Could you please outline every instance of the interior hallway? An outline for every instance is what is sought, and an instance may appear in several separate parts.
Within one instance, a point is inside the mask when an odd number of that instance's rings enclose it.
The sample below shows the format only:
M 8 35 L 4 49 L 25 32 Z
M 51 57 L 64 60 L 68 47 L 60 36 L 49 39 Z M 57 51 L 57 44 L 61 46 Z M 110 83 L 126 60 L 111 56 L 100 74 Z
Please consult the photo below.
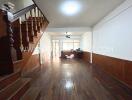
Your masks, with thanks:
M 0 77 L 0 100 L 38 100 L 41 95 L 41 100 L 132 100 L 132 48 L 131 44 L 132 36 L 132 0 L 58 0 L 54 3 L 49 0 L 0 0 L 0 27 L 1 25 L 0 34 L 0 75 L 3 77 Z M 72 57 L 79 58 L 82 60 L 65 59 L 61 60 L 56 58 L 54 59 L 49 59 L 53 55 L 60 57 L 66 57 L 70 58 Z M 30 97 L 35 99 L 24 99 Z M 92 65 L 88 64 L 92 62 Z M 32 86 L 30 88 L 30 82 Z M 40 63 L 42 64 L 40 67 Z M 35 96 L 36 98 L 32 97 Z
M 60 59 L 54 58 L 47 62 L 45 60 L 45 64 L 35 70 L 27 75 L 29 78 L 29 76 L 33 78 L 32 87 L 40 87 L 41 89 L 41 100 L 131 100 L 132 97 L 131 92 L 129 95 L 129 91 L 127 91 L 112 79 L 109 83 L 109 77 L 102 77 L 101 75 L 105 76 L 105 73 L 103 73 L 102 75 L 101 70 L 97 69 L 91 65 L 81 60 L 67 59 Z M 102 84 L 103 81 L 103 86 Z

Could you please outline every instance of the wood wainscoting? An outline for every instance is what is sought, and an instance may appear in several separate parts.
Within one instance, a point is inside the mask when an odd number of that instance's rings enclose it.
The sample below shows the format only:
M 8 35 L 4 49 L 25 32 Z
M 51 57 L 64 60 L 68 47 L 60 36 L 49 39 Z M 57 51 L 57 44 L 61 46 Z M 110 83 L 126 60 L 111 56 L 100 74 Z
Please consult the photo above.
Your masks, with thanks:
M 83 50 L 82 58 L 83 60 L 90 63 L 90 52 L 84 51 Z
M 121 59 L 111 57 L 98 54 L 93 53 L 93 64 L 99 67 L 109 74 L 110 75 L 112 76 L 119 81 L 124 84 L 130 87 L 131 89 L 132 87 L 132 61 L 129 61 Z

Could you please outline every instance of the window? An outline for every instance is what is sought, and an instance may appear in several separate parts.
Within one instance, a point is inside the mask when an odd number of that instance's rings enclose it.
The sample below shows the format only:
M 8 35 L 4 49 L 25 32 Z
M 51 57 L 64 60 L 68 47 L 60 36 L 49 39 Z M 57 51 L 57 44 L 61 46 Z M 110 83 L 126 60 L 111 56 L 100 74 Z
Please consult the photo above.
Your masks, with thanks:
M 71 49 L 75 50 L 79 48 L 80 48 L 80 41 L 78 40 L 63 40 L 63 50 L 71 50 Z

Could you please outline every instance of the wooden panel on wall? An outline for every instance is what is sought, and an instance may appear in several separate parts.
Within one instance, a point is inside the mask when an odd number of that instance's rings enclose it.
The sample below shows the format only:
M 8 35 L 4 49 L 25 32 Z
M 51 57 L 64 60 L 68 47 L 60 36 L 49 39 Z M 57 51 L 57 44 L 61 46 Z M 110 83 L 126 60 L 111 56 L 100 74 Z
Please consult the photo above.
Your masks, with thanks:
M 20 23 L 20 19 L 18 19 L 12 23 L 13 31 L 13 39 L 14 41 L 13 46 L 16 52 L 13 56 L 16 56 L 17 54 L 17 60 L 21 60 L 22 58 L 21 44 L 21 36 L 20 27 L 21 27 Z
M 90 62 L 90 52 L 83 51 L 82 58 L 84 61 L 89 62 Z
M 42 34 L 38 34 L 38 37 L 36 38 L 34 38 L 34 44 L 30 44 L 31 48 L 30 47 L 29 51 L 25 52 L 23 52 L 23 59 L 21 61 L 15 62 L 14 61 L 14 66 L 15 70 L 19 69 L 23 70 L 23 69 L 27 64 L 29 60 L 34 56 L 32 55 L 36 47 L 42 36 Z M 35 57 L 35 59 L 36 59 L 36 58 Z M 31 64 L 32 66 L 32 63 Z
M 125 66 L 124 70 L 125 76 L 125 81 L 126 83 L 131 85 L 132 87 L 132 62 L 128 61 L 126 61 L 124 65 Z
M 23 74 L 26 74 L 33 71 L 34 69 L 39 68 L 40 68 L 40 65 L 39 54 L 34 54 L 36 55 L 32 55 L 28 61 L 27 60 L 26 64 L 23 69 Z
M 104 71 L 108 73 L 118 80 L 125 84 L 130 86 L 131 88 L 132 86 L 132 61 L 129 61 L 121 59 L 110 57 L 102 55 L 97 54 L 93 54 L 93 64 L 97 65 L 99 67 L 104 70 Z

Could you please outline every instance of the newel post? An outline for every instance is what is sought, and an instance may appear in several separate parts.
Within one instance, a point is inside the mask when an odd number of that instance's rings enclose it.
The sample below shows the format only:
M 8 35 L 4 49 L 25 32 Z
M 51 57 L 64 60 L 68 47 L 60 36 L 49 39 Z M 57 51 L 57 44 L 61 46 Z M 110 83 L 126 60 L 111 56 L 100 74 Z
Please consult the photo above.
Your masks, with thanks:
M 13 17 L 11 13 L 5 10 L 1 10 L 0 8 L 0 28 L 1 26 L 0 31 L 0 75 L 4 75 L 13 73 L 13 63 L 11 55 L 11 49 L 13 45 L 14 40 L 13 39 L 13 34 L 12 36 L 13 31 L 12 31 L 10 19 L 12 19 L 12 17 Z

